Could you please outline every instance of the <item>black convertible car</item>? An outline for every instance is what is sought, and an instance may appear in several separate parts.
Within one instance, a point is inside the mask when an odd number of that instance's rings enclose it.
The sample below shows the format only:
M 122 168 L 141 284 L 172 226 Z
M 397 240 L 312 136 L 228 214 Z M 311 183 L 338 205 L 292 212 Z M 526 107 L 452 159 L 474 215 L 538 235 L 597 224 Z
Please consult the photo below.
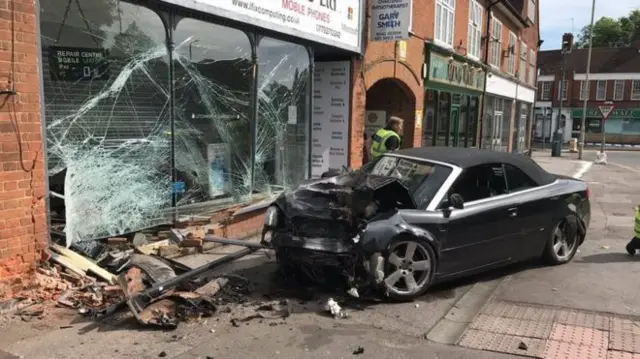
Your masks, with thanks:
M 383 156 L 357 170 L 310 181 L 282 194 L 266 211 L 262 242 L 274 249 L 281 270 L 319 282 L 344 278 L 345 289 L 354 294 L 365 288 L 381 289 L 388 297 L 398 300 L 409 300 L 424 293 L 431 284 L 483 271 L 527 259 L 540 257 L 552 264 L 561 264 L 570 261 L 584 240 L 590 219 L 589 189 L 583 181 L 546 172 L 531 159 L 522 155 L 461 148 L 424 147 L 401 150 Z

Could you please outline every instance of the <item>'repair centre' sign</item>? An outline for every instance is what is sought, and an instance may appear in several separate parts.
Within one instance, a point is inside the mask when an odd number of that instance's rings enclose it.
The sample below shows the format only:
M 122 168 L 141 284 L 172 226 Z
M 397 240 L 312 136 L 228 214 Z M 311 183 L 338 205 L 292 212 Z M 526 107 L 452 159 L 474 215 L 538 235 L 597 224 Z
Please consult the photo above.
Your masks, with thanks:
M 163 0 L 166 2 L 257 26 L 313 41 L 360 53 L 361 52 L 362 6 L 363 0 Z

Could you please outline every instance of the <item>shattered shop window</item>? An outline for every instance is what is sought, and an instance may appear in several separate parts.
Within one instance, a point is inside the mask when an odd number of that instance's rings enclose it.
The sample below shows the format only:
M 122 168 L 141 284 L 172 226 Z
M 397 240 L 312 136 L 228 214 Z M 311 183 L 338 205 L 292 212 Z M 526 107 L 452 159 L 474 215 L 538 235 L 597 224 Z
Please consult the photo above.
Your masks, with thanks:
M 231 201 L 247 201 L 252 191 L 252 131 L 250 119 L 250 96 L 252 77 L 251 45 L 246 34 L 242 31 L 185 17 L 178 22 L 173 38 L 176 47 L 173 53 L 175 80 L 175 160 L 177 176 L 179 206 L 212 201 L 222 204 Z
M 264 193 L 271 193 L 297 184 L 309 176 L 309 118 L 306 106 L 308 97 L 309 65 L 309 55 L 307 49 L 303 46 L 265 37 L 260 40 L 258 47 L 258 107 L 255 161 L 255 176 L 254 189 Z
M 40 15 L 47 152 L 51 189 L 63 196 L 51 197 L 52 226 L 64 228 L 68 243 L 115 235 L 148 227 L 164 222 L 164 209 L 171 206 L 171 178 L 169 92 L 169 68 L 164 26 L 157 14 L 147 8 L 113 0 L 50 0 L 41 3 Z

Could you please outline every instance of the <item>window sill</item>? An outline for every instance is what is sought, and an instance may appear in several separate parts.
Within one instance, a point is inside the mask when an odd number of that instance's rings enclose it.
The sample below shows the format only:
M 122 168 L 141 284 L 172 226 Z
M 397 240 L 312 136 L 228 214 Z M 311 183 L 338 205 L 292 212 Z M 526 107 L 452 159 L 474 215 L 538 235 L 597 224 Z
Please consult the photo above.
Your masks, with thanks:
M 447 43 L 440 40 L 434 38 L 433 43 L 438 46 L 448 49 L 453 50 L 453 45 L 447 44 Z

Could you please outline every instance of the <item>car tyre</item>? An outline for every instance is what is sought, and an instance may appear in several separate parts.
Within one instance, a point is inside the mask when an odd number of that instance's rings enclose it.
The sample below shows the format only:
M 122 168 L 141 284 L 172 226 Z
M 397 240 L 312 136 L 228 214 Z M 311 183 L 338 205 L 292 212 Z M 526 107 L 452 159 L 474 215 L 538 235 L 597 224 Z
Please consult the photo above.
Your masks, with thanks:
M 432 246 L 426 240 L 410 236 L 402 236 L 392 241 L 384 255 L 385 260 L 384 271 L 384 278 L 382 282 L 382 286 L 387 296 L 391 299 L 397 301 L 410 301 L 421 295 L 429 288 L 436 270 L 437 259 Z
M 581 239 L 575 217 L 567 217 L 556 224 L 553 228 L 550 235 L 543 254 L 543 259 L 548 263 L 554 265 L 558 265 L 567 263 L 571 261 L 577 252 Z

